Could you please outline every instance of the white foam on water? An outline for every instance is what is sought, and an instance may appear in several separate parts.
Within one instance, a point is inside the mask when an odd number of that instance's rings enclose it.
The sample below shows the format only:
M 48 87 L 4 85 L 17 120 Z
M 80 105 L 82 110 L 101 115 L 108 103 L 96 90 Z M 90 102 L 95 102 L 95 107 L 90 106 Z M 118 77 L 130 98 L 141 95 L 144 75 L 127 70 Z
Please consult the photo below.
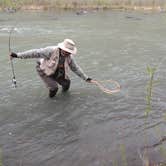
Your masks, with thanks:
M 0 26 L 0 35 L 2 35 L 2 36 L 7 34 L 8 35 L 13 28 L 13 33 L 22 34 L 35 34 L 33 33 L 38 34 L 52 34 L 53 32 L 54 31 L 44 28 L 39 28 L 38 26 L 34 27 L 15 27 L 7 25 L 8 26 Z

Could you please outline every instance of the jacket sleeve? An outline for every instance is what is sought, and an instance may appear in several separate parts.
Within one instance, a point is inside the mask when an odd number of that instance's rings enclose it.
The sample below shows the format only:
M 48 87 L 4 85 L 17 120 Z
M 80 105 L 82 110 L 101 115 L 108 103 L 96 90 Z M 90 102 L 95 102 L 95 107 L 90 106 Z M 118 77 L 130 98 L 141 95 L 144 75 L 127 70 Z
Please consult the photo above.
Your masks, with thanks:
M 88 77 L 81 68 L 76 62 L 73 56 L 71 54 L 71 60 L 69 64 L 70 69 L 77 75 L 84 80 L 87 80 Z
M 50 57 L 55 49 L 56 49 L 56 46 L 51 46 L 47 47 L 38 49 L 34 49 L 23 52 L 19 52 L 17 53 L 17 57 L 22 59 L 33 58 L 42 58 L 46 59 L 50 58 Z

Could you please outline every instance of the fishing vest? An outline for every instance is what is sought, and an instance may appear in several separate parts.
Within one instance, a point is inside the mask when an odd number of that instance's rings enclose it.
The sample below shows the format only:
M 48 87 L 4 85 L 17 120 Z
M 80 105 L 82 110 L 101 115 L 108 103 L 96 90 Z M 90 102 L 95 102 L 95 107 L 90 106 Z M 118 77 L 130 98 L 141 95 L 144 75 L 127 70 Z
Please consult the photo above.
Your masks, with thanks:
M 59 49 L 59 61 L 56 71 L 50 76 L 55 79 L 61 78 L 65 78 L 65 64 L 64 66 L 66 57 L 62 55 L 61 54 Z
M 58 47 L 57 49 L 56 47 L 55 51 L 54 51 L 49 59 L 41 59 L 40 62 L 40 69 L 48 76 L 49 76 L 53 75 L 56 71 L 58 67 L 60 54 L 58 53 L 60 52 Z M 70 55 L 65 58 L 64 59 L 64 70 L 65 78 L 67 78 L 67 76 L 69 69 L 69 63 L 71 62 L 71 58 Z

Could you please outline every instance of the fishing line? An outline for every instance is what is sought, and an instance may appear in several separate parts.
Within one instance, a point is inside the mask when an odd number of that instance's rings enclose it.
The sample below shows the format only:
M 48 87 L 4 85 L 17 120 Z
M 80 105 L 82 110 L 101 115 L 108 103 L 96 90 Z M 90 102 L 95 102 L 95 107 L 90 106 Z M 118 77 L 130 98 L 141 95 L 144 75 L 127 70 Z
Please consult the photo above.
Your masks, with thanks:
M 10 62 L 12 71 L 12 83 L 16 89 L 17 85 L 15 73 L 14 67 L 13 60 L 14 59 L 10 58 Z M 8 42 L 9 48 L 9 55 L 11 52 L 11 35 L 14 29 L 14 27 L 10 30 L 9 35 L 9 42 L 8 40 L 9 44 Z
M 95 85 L 101 90 L 105 93 L 110 94 L 116 93 L 120 91 L 120 87 L 121 88 L 119 83 L 117 81 L 111 80 L 105 80 L 101 81 L 93 80 L 90 82 Z M 114 87 L 116 88 L 108 88 L 108 85 L 106 85 L 105 87 L 106 82 L 108 84 L 108 83 L 116 86 Z

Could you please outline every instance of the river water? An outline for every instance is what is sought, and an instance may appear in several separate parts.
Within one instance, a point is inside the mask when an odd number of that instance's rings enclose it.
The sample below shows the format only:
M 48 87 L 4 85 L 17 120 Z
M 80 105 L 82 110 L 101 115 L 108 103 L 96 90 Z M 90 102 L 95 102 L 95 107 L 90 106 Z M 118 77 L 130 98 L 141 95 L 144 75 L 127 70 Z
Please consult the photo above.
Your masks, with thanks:
M 165 59 L 166 51 L 166 13 L 146 13 L 107 11 L 94 12 L 85 12 L 79 16 L 74 12 L 19 12 L 12 14 L 0 13 L 0 114 L 0 154 L 1 162 L 5 166 L 98 166 L 141 166 L 145 162 L 147 157 L 152 163 L 166 162 L 166 144 L 162 139 L 166 134 L 166 96 L 165 92 L 166 86 L 166 72 L 165 68 L 166 58 Z M 111 95 L 105 94 L 93 85 L 86 83 L 71 72 L 70 75 L 72 83 L 70 91 L 64 95 L 60 89 L 57 95 L 54 99 L 48 99 L 48 91 L 40 79 L 35 70 L 35 59 L 30 59 L 22 60 L 18 59 L 14 60 L 14 66 L 16 74 L 17 84 L 17 88 L 12 88 L 12 75 L 8 53 L 8 43 L 9 33 L 12 26 L 14 28 L 11 38 L 11 47 L 14 52 L 54 45 L 60 42 L 65 38 L 71 38 L 77 43 L 78 53 L 75 57 L 77 62 L 83 69 L 88 76 L 98 80 L 102 80 L 113 79 L 119 82 L 121 86 L 121 92 Z M 149 77 L 146 71 L 147 65 L 157 68 L 154 79 L 159 81 L 153 88 L 153 94 L 151 103 L 152 107 L 148 117 L 145 117 L 147 88 Z

